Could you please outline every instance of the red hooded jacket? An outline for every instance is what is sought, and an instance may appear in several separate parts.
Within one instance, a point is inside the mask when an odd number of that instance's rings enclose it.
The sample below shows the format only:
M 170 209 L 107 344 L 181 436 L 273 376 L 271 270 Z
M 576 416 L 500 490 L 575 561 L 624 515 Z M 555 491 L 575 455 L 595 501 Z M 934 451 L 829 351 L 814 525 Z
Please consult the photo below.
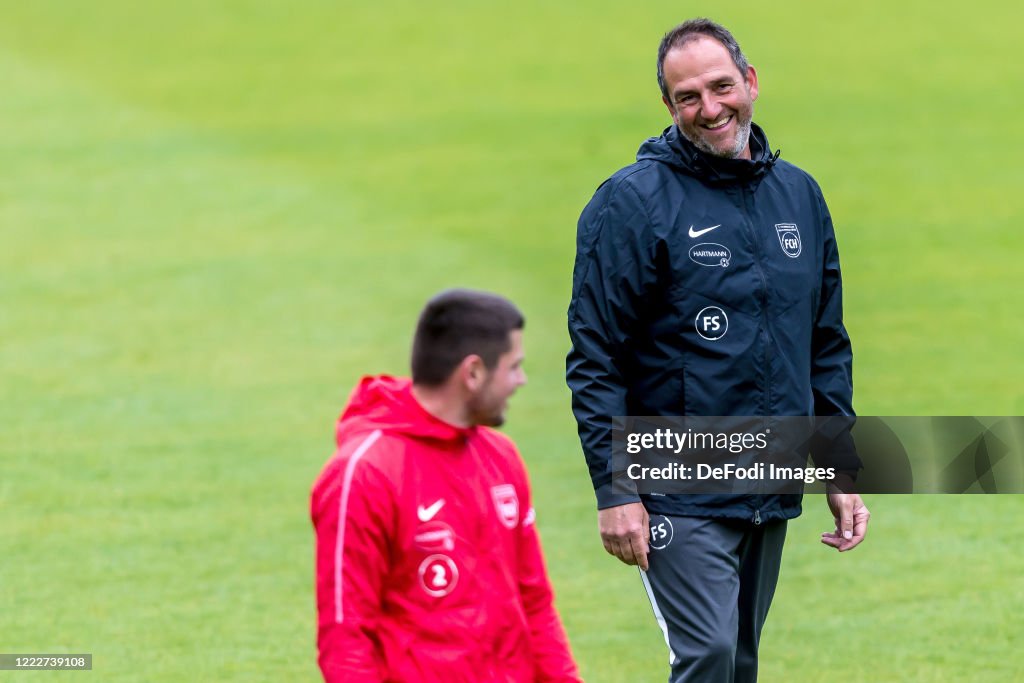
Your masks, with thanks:
M 429 415 L 412 396 L 410 380 L 384 376 L 362 379 L 337 425 L 337 449 L 312 490 L 311 513 L 317 536 L 318 659 L 326 682 L 484 683 L 575 682 L 580 680 L 558 615 L 543 562 L 524 464 L 510 439 L 487 427 L 458 428 Z

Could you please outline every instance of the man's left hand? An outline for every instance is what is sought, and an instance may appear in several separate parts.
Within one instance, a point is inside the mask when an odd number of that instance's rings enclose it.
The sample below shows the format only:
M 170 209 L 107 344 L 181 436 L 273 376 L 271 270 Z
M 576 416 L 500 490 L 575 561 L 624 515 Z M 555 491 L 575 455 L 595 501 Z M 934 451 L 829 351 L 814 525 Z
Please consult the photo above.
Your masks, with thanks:
M 861 543 L 865 537 L 870 516 L 869 512 L 858 494 L 850 493 L 828 492 L 827 497 L 828 505 L 833 515 L 836 529 L 832 532 L 826 532 L 821 535 L 821 540 L 823 544 L 836 548 L 841 553 L 852 549 Z

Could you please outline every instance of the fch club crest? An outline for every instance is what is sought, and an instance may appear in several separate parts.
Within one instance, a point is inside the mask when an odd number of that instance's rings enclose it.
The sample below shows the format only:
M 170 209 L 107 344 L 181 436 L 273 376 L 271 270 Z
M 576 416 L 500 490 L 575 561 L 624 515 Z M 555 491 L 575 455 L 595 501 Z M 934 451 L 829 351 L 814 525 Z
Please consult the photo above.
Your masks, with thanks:
M 788 256 L 792 258 L 798 257 L 801 253 L 802 247 L 800 235 L 796 224 L 783 223 L 775 225 L 782 250 Z

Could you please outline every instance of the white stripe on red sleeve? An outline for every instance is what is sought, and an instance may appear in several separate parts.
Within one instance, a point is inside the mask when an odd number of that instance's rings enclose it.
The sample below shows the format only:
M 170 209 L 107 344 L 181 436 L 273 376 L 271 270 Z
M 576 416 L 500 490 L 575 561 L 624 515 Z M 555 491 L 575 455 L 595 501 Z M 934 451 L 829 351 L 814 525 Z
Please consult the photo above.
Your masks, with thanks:
M 347 508 L 351 485 L 356 465 L 366 452 L 383 433 L 379 429 L 371 433 L 357 448 L 346 465 L 341 493 L 339 499 L 339 508 L 338 525 L 335 554 L 335 621 L 340 625 L 343 621 L 343 610 L 342 606 L 343 590 L 342 582 L 343 578 L 344 543 Z

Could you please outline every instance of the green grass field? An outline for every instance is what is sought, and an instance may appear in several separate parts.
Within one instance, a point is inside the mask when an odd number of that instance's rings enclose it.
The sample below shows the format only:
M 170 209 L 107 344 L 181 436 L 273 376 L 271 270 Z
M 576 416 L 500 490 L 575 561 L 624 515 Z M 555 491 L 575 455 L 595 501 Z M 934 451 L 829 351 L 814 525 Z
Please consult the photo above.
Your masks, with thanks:
M 816 175 L 830 203 L 843 255 L 847 321 L 855 346 L 856 406 L 862 414 L 1019 414 L 1024 410 L 1022 292 L 1024 149 L 1019 32 L 1024 10 L 1005 0 L 939 5 L 932 3 L 647 3 L 419 3 L 129 2 L 0 2 L 0 648 L 0 652 L 92 652 L 96 681 L 316 681 L 312 535 L 307 512 L 309 486 L 332 450 L 333 422 L 352 384 L 364 372 L 403 372 L 414 318 L 427 295 L 453 284 L 493 289 L 513 297 L 526 311 L 529 385 L 514 398 L 508 429 L 531 465 L 541 529 L 564 620 L 588 682 L 664 681 L 668 656 L 635 572 L 605 555 L 597 536 L 594 506 L 563 381 L 566 309 L 578 213 L 598 184 L 668 123 L 654 83 L 654 50 L 663 31 L 685 17 L 705 13 L 731 27 L 761 75 L 756 118 L 785 157 Z M 791 525 L 780 586 L 762 643 L 762 681 L 1001 681 L 1024 680 L 1024 498 L 1017 496 L 875 496 L 870 539 L 853 554 L 840 556 L 817 543 L 829 522 L 821 499 L 807 499 L 804 516 Z M 0 680 L 77 680 L 81 674 L 0 673 Z

